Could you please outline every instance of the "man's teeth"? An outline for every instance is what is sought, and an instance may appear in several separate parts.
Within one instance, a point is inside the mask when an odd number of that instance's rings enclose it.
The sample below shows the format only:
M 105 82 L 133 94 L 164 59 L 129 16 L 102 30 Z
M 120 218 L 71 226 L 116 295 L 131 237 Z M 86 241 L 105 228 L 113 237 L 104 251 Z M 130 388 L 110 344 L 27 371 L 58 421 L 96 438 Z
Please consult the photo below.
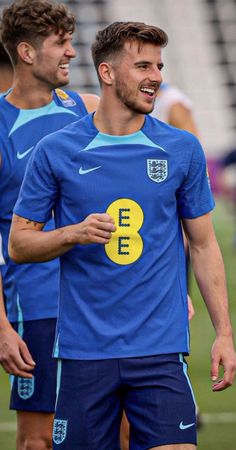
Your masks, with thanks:
M 69 67 L 69 64 L 61 64 L 60 63 L 59 68 L 63 69 L 67 69 L 68 71 Z
M 143 92 L 145 92 L 149 94 L 150 95 L 154 95 L 155 91 L 155 89 L 144 87 L 142 87 L 141 90 Z

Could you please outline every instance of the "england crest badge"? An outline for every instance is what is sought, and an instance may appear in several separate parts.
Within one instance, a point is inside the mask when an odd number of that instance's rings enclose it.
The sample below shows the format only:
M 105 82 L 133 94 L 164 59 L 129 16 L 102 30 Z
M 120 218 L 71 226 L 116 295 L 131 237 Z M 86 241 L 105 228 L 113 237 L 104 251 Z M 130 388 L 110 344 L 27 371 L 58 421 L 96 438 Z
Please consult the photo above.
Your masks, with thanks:
M 147 173 L 149 178 L 153 181 L 157 183 L 161 183 L 162 182 L 167 178 L 168 174 L 168 164 L 167 160 L 148 159 L 147 162 Z
M 67 434 L 67 420 L 56 419 L 54 420 L 53 433 L 53 439 L 54 443 L 58 445 L 62 443 L 65 439 Z
M 31 379 L 19 377 L 17 379 L 17 388 L 19 397 L 25 400 L 29 398 L 33 395 L 34 391 L 34 377 L 31 378 Z

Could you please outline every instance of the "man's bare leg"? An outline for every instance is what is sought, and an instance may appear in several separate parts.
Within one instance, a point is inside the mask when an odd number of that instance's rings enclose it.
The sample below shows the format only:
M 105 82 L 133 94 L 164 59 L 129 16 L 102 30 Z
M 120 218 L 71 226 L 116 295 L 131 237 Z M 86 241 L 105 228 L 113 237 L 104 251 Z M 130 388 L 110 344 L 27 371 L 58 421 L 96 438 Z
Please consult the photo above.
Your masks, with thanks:
M 120 431 L 120 442 L 121 450 L 129 450 L 129 425 L 125 412 L 123 412 Z
M 31 412 L 21 411 L 17 411 L 17 431 L 16 446 L 16 450 L 52 450 L 52 434 L 54 414 L 48 413 Z

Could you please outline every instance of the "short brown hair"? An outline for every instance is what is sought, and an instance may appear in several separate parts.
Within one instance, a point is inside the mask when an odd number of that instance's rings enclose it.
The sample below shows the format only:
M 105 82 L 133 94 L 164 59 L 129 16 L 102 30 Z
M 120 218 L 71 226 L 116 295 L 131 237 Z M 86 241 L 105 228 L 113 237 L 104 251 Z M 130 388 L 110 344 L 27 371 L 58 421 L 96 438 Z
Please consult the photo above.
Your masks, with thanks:
M 101 63 L 120 53 L 123 49 L 125 41 L 137 41 L 141 44 L 148 43 L 163 47 L 167 46 L 168 40 L 168 36 L 163 30 L 155 26 L 151 26 L 141 22 L 132 22 L 115 22 L 111 24 L 104 29 L 99 31 L 92 46 L 92 55 L 95 67 L 98 73 L 98 68 Z
M 73 32 L 75 27 L 75 17 L 72 15 L 64 4 L 58 4 L 48 0 L 17 0 L 11 5 L 3 10 L 0 28 L 0 35 L 2 43 L 9 55 L 14 65 L 17 61 L 17 46 L 21 41 L 26 41 L 33 45 L 38 46 L 43 42 L 41 41 L 52 33 L 60 33 L 64 34 L 68 32 Z

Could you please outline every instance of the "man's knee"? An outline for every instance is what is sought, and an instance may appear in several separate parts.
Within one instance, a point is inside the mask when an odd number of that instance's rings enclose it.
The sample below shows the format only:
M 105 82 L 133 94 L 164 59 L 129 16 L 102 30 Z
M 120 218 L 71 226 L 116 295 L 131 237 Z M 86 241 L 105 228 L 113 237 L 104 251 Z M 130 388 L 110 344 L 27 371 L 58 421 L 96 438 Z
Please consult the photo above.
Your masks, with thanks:
M 17 441 L 17 450 L 52 450 L 52 441 L 51 437 L 47 436 L 43 437 L 35 437 L 35 438 L 31 436 L 32 437 L 26 438 L 18 438 Z
M 31 412 L 17 411 L 17 450 L 52 450 L 52 438 L 53 414 Z

